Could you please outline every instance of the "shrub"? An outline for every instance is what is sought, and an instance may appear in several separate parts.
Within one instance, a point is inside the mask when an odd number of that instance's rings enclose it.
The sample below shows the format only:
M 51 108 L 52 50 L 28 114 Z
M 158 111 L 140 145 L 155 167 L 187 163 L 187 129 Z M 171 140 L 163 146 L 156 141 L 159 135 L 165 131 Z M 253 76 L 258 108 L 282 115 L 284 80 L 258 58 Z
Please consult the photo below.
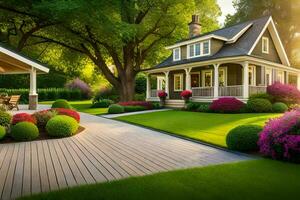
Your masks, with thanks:
M 201 104 L 200 104 L 196 111 L 199 112 L 210 112 L 211 111 L 210 108 L 210 104 L 209 103 L 203 104 L 205 103 Z
M 36 124 L 36 121 L 35 117 L 29 114 L 25 113 L 19 113 L 14 115 L 13 114 L 12 123 L 13 125 L 17 124 L 17 123 L 26 121 L 27 122 L 32 122 L 30 123 Z
M 288 109 L 287 105 L 281 102 L 277 102 L 273 104 L 272 107 L 272 111 L 278 113 L 283 113 L 287 111 Z
M 91 96 L 91 92 L 92 94 L 90 86 L 86 83 L 78 78 L 77 78 L 75 79 L 70 82 L 66 84 L 66 88 L 73 90 L 76 89 L 81 91 L 81 93 L 84 97 L 85 98 L 90 98 Z
M 160 109 L 161 107 L 159 102 L 151 102 L 153 110 L 154 109 Z
M 108 113 L 113 114 L 123 113 L 124 111 L 124 107 L 120 105 L 116 104 L 113 104 L 109 106 Z
M 256 99 L 254 98 L 266 99 L 270 101 L 271 102 L 273 102 L 273 97 L 267 93 L 257 93 L 259 94 L 254 94 L 250 95 L 249 99 Z
M 247 107 L 249 111 L 258 113 L 271 112 L 272 110 L 272 105 L 270 101 L 266 99 L 254 98 L 256 99 L 249 99 L 247 103 Z
M 1 140 L 5 137 L 6 133 L 6 128 L 2 126 L 0 126 L 0 140 Z
M 214 112 L 227 113 L 238 113 L 245 105 L 243 102 L 235 98 L 231 97 L 223 97 L 225 98 L 220 98 L 216 100 L 213 101 L 209 108 L 210 110 Z
M 12 117 L 9 113 L 1 111 L 0 112 L 0 125 L 6 127 L 8 127 L 10 125 Z
M 141 111 L 145 110 L 145 107 L 141 106 L 124 106 L 124 112 L 132 112 Z
M 61 99 L 56 100 L 52 105 L 52 108 L 61 108 L 70 109 L 72 108 L 70 104 L 69 104 L 67 100 Z
M 39 136 L 39 131 L 36 125 L 30 122 L 21 122 L 17 124 L 13 126 L 12 125 L 11 131 L 11 135 L 15 140 L 22 141 L 34 140 L 35 139 Z
M 294 111 L 287 112 L 281 117 L 273 119 L 267 122 L 263 130 L 260 135 L 258 143 L 260 149 L 260 153 L 261 153 L 265 156 L 271 157 L 274 159 L 278 159 L 300 163 L 300 150 L 299 146 L 300 142 L 300 110 L 292 110 Z
M 136 77 L 135 82 L 135 92 L 139 94 L 145 94 L 146 92 L 146 83 L 147 85 L 146 76 L 143 74 L 139 73 Z M 142 101 L 145 99 L 136 99 L 134 100 Z
M 44 111 L 39 111 L 34 113 L 33 116 L 35 117 L 37 124 L 38 127 L 45 128 L 46 125 L 49 120 L 53 117 L 57 115 L 57 111 L 55 110 L 42 110 Z
M 78 112 L 74 110 L 70 109 L 60 108 L 55 108 L 57 109 L 53 109 L 57 112 L 58 115 L 64 115 L 74 118 L 79 124 L 80 120 L 80 116 Z
M 98 90 L 97 90 L 93 99 L 95 101 L 99 101 L 101 99 L 109 99 L 114 101 L 117 102 L 119 98 L 117 91 L 112 87 L 111 87 L 106 86 L 102 87 Z
M 145 101 L 146 97 L 145 93 L 141 93 L 143 94 L 135 94 L 134 97 L 134 101 Z
M 198 110 L 200 107 L 204 108 L 208 108 L 209 110 L 210 103 L 206 102 L 190 102 L 186 104 L 186 110 L 191 111 L 198 111 Z M 201 108 L 199 111 L 200 112 Z
M 124 106 L 142 106 L 146 108 L 144 109 L 150 109 L 148 110 L 152 109 L 152 103 L 147 101 L 130 101 L 128 102 L 122 102 L 118 103 L 119 105 Z
M 295 87 L 297 86 L 287 84 L 283 84 L 279 82 L 275 82 L 275 83 L 267 87 L 267 93 L 272 96 L 273 96 L 275 102 L 282 102 L 288 105 L 300 103 L 300 91 Z
M 258 149 L 257 143 L 259 138 L 259 134 L 262 130 L 262 127 L 257 125 L 241 125 L 229 131 L 226 138 L 226 143 L 229 149 L 233 150 L 242 151 L 253 151 Z
M 181 92 L 180 95 L 181 97 L 185 99 L 190 99 L 188 98 L 192 97 L 192 92 L 189 90 L 185 90 Z
M 101 99 L 97 101 L 93 101 L 93 103 L 91 107 L 92 108 L 106 108 L 110 106 L 110 105 L 114 103 L 112 100 L 106 99 Z
M 46 127 L 47 132 L 49 136 L 54 137 L 66 137 L 74 135 L 78 129 L 79 124 L 78 123 L 74 118 L 64 115 L 59 115 L 50 119 L 47 124 Z

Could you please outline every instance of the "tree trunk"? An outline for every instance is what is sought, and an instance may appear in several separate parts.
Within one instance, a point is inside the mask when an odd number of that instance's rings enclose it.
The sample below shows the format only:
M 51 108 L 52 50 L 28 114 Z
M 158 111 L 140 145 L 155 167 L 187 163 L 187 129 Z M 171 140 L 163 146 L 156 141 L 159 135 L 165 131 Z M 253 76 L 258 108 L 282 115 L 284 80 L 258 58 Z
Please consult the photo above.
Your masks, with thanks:
M 135 88 L 135 80 L 134 82 L 135 78 L 133 77 L 128 77 L 127 81 L 121 81 L 121 87 L 119 88 L 120 100 L 122 102 L 130 101 L 134 100 Z

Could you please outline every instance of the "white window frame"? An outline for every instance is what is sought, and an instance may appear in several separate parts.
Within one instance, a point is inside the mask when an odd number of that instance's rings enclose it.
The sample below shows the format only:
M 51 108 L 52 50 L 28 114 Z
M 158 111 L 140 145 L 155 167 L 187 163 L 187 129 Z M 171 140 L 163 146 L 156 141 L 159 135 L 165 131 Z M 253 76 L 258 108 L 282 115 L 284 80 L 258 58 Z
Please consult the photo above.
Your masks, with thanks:
M 202 87 L 205 88 L 213 87 L 212 83 L 213 81 L 213 71 L 211 70 L 203 70 L 202 73 Z M 205 73 L 208 72 L 212 75 L 211 76 L 210 86 L 205 86 Z
M 173 50 L 173 61 L 177 61 L 181 60 L 181 48 L 179 47 L 174 49 Z M 177 60 L 175 54 L 176 50 L 180 50 L 178 52 L 178 58 Z
M 165 82 L 165 77 L 159 76 L 157 78 L 157 90 L 164 90 L 163 85 L 164 80 Z
M 174 81 L 173 79 L 174 85 L 174 90 L 175 92 L 182 91 L 183 91 L 183 74 L 174 74 Z M 176 77 L 179 77 L 180 79 L 180 88 L 178 89 L 176 89 L 176 83 L 175 85 L 176 81 Z
M 265 67 L 265 84 L 266 86 L 271 85 L 273 80 L 272 79 L 272 69 L 270 68 Z M 269 78 L 269 83 L 267 83 L 267 73 L 269 75 L 270 79 Z
M 218 73 L 220 76 L 220 71 L 223 71 L 224 75 L 224 86 L 227 86 L 227 67 L 220 67 L 219 69 L 219 73 Z M 219 87 L 220 85 L 220 79 L 219 81 Z
M 284 71 L 280 70 L 277 70 L 276 75 L 276 81 L 279 81 L 280 83 L 284 83 Z M 279 76 L 280 75 L 282 76 Z
M 198 72 L 191 72 L 190 74 L 192 75 L 197 74 L 199 78 L 199 83 L 198 84 L 200 88 L 201 84 L 201 80 L 200 71 Z M 190 85 L 191 84 L 192 85 L 192 77 L 190 81 L 191 81 Z M 196 87 L 190 87 L 193 88 L 198 88 Z
M 269 54 L 269 38 L 267 37 L 262 37 L 262 53 Z M 264 46 L 265 47 L 266 44 L 266 50 L 265 50 Z
M 211 40 L 205 40 L 207 41 L 203 41 L 201 47 L 202 45 L 202 56 L 210 55 L 211 49 Z M 205 43 L 208 42 L 208 53 L 204 54 L 204 43 Z
M 251 83 L 249 83 L 249 86 L 255 86 L 256 84 L 256 67 L 253 65 L 249 65 L 249 69 L 248 72 L 249 74 L 252 73 L 252 76 Z M 248 76 L 249 78 L 249 75 Z
M 199 57 L 206 56 L 211 54 L 211 40 L 207 40 L 203 41 L 187 45 L 187 57 L 188 59 L 193 58 Z M 196 51 L 196 44 L 200 44 L 200 53 L 199 55 L 195 55 Z M 208 42 L 208 53 L 204 54 L 204 43 L 205 43 Z M 194 54 L 193 56 L 190 56 L 190 47 L 193 46 L 193 50 Z

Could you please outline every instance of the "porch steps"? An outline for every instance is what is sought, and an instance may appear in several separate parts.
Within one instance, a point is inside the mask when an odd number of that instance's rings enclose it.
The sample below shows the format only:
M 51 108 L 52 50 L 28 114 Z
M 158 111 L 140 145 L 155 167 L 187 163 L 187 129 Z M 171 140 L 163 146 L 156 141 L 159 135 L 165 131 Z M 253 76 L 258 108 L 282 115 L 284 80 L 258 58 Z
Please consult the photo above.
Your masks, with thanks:
M 183 108 L 185 104 L 184 100 L 166 100 L 166 102 L 165 107 L 170 108 Z

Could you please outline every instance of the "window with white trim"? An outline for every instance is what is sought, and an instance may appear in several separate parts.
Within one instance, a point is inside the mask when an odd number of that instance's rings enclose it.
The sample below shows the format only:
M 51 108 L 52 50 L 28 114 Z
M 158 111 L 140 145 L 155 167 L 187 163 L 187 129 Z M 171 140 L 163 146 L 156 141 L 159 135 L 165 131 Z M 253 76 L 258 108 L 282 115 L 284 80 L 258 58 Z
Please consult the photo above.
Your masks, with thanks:
M 266 68 L 265 71 L 265 82 L 266 86 L 268 86 L 272 84 L 272 70 L 268 68 Z
M 196 57 L 205 56 L 210 54 L 210 40 L 206 40 L 206 41 L 201 42 L 188 45 L 187 48 L 187 52 L 188 58 L 192 58 Z
M 223 87 L 221 86 L 226 86 L 227 84 L 227 79 L 226 81 L 227 77 L 226 72 L 227 72 L 226 68 L 222 67 L 223 68 L 219 68 L 219 74 L 218 72 L 219 76 L 219 86 Z
M 174 91 L 182 91 L 183 89 L 183 74 L 174 74 Z
M 269 52 L 269 38 L 267 37 L 262 37 L 262 53 L 264 53 L 268 54 Z
M 212 78 L 213 80 L 212 74 L 212 70 L 203 70 L 202 73 L 202 87 L 212 87 Z
M 284 72 L 283 71 L 279 71 L 278 69 L 276 76 L 276 81 L 279 81 L 280 83 L 284 83 Z
M 248 69 L 249 77 L 248 75 L 249 81 L 249 85 L 255 85 L 256 80 L 255 77 L 255 68 L 252 64 L 250 67 L 249 65 L 249 71 Z
M 191 72 L 191 87 L 194 88 L 200 87 L 200 72 Z
M 180 47 L 178 48 L 173 49 L 173 61 L 177 61 L 181 59 L 181 52 Z

